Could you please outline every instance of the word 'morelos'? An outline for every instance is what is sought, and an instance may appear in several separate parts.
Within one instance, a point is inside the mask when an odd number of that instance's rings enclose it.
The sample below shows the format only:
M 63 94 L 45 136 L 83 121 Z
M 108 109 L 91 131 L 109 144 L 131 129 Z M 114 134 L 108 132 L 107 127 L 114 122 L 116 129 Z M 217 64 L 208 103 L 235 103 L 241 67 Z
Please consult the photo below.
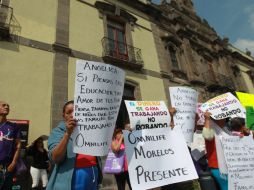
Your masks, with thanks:
M 185 168 L 179 168 L 167 170 L 159 171 L 161 170 L 153 171 L 145 171 L 143 167 L 143 166 L 140 165 L 135 168 L 136 172 L 136 174 L 138 183 L 139 185 L 141 180 L 146 182 L 151 181 L 159 181 L 164 179 L 176 177 L 181 176 L 188 175 L 187 169 Z
M 149 158 L 160 157 L 165 156 L 169 154 L 174 154 L 174 151 L 170 148 L 163 149 L 151 150 L 143 150 L 145 149 L 141 146 L 139 147 L 134 147 L 135 159 L 138 159 L 138 157 Z

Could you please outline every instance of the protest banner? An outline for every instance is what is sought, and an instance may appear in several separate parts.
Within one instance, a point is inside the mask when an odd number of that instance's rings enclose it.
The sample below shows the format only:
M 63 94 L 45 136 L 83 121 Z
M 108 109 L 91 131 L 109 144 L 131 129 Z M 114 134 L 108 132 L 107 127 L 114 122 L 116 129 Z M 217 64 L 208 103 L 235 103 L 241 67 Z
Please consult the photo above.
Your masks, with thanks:
M 161 129 L 138 130 L 132 132 L 132 133 L 126 130 L 124 132 L 124 140 L 126 148 L 125 149 L 127 157 L 128 163 L 128 170 L 132 188 L 134 190 L 143 190 L 157 187 L 169 184 L 176 183 L 189 180 L 197 179 L 198 177 L 192 160 L 184 138 L 181 132 L 179 131 L 170 130 L 170 128 L 165 128 Z
M 201 107 L 202 103 L 198 103 L 197 105 L 197 109 L 196 114 L 197 112 L 199 119 L 198 117 L 197 125 L 199 125 L 203 126 L 205 121 L 204 113 L 201 109 Z
M 127 108 L 129 116 L 131 128 L 137 130 L 147 129 L 158 128 L 164 128 L 169 127 L 170 121 L 170 115 L 168 109 L 163 101 L 126 101 L 125 99 L 125 104 Z
M 244 93 L 240 92 L 236 92 L 238 98 L 242 105 L 245 106 L 246 112 L 246 125 L 249 129 L 254 130 L 254 95 L 252 94 Z
M 237 98 L 232 94 L 228 92 L 228 93 L 223 94 L 209 100 L 206 103 L 202 104 L 201 109 L 204 113 L 205 112 L 207 111 L 211 113 L 211 117 L 216 120 L 218 120 L 230 117 L 239 117 L 246 118 L 246 113 L 245 109 L 241 104 Z
M 228 137 L 223 137 L 222 140 L 224 154 L 226 161 L 228 169 L 228 184 L 229 190 L 254 190 L 254 144 L 253 137 L 251 136 L 247 136 L 242 138 L 235 136 L 230 136 Z
M 242 105 L 246 107 L 246 106 L 253 107 L 254 107 L 254 96 L 253 94 L 238 92 L 236 92 L 238 98 Z
M 107 154 L 111 144 L 111 140 L 122 98 L 123 92 L 125 75 L 124 71 L 114 66 L 103 63 L 81 60 L 77 60 L 76 65 L 75 93 L 74 96 L 74 116 L 78 122 L 76 127 L 72 135 L 74 152 L 77 153 L 87 154 L 97 156 L 103 156 Z
M 247 120 L 246 125 L 250 130 L 254 130 L 254 108 L 252 107 L 247 107 L 249 106 L 245 107 L 246 109 L 246 122 Z
M 177 130 L 181 130 L 184 135 L 186 142 L 190 143 L 191 142 L 193 141 L 193 136 L 195 125 L 196 110 L 197 108 L 198 93 L 197 91 L 188 87 L 169 87 L 170 98 L 171 102 L 171 106 L 175 108 L 177 112 L 174 116 L 174 122 L 176 131 Z

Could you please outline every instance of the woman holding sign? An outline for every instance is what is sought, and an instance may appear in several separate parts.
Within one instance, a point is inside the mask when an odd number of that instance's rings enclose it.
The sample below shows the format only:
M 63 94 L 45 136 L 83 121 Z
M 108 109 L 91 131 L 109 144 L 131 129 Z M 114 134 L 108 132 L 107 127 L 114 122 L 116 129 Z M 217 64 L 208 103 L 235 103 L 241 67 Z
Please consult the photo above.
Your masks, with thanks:
M 240 118 L 233 118 L 228 122 L 227 123 L 227 119 L 215 120 L 212 121 L 221 129 L 217 130 L 215 129 L 217 128 L 211 128 L 210 125 L 211 125 L 210 120 L 211 113 L 207 112 L 206 111 L 204 115 L 205 117 L 205 122 L 202 134 L 205 139 L 207 154 L 208 165 L 212 174 L 219 186 L 221 190 L 228 190 L 228 181 L 226 176 L 223 177 L 222 173 L 219 169 L 219 166 L 216 149 L 218 149 L 218 147 L 216 147 L 216 141 L 215 136 L 220 134 L 225 133 L 229 135 L 236 135 L 241 137 L 245 135 L 247 136 L 250 134 L 245 130 L 245 126 L 244 119 Z
M 74 101 L 70 101 L 64 104 L 63 111 L 63 115 L 64 121 L 60 122 L 58 126 L 52 130 L 52 132 L 48 140 L 49 158 L 56 164 L 50 178 L 47 186 L 47 190 L 98 190 L 98 159 L 94 156 L 78 154 L 73 153 L 72 142 L 71 134 L 76 126 L 76 121 L 73 117 Z
M 118 190 L 125 190 L 126 180 L 128 184 L 130 190 L 132 189 L 131 187 L 129 175 L 128 170 L 127 159 L 125 153 L 124 154 L 124 159 L 123 172 L 119 173 L 120 174 L 115 174 L 116 183 L 117 183 Z M 119 153 L 121 151 L 125 151 L 125 148 L 123 134 L 121 129 L 115 129 L 115 130 L 113 134 L 113 138 L 111 147 L 113 152 L 115 153 Z M 130 129 L 129 124 L 126 124 L 125 127 L 125 129 Z

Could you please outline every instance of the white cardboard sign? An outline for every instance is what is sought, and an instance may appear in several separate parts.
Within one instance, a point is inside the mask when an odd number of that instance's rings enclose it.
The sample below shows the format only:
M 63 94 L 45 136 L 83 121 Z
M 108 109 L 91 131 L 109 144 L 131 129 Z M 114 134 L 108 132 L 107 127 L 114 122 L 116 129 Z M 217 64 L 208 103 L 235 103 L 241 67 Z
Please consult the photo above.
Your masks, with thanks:
M 98 156 L 102 156 L 106 155 L 111 144 L 111 140 L 122 98 L 123 92 L 125 75 L 124 71 L 114 66 L 103 63 L 82 60 L 78 60 L 76 64 L 75 94 L 74 95 L 74 117 L 79 121 L 72 135 L 74 151 L 76 153 Z
M 229 190 L 241 189 L 248 190 L 254 190 L 254 144 L 253 137 L 251 136 L 241 138 L 237 136 L 232 136 L 228 137 L 223 137 L 222 139 L 223 149 L 226 161 L 228 168 L 228 180 Z
M 175 115 L 174 116 L 175 129 L 177 130 L 181 130 L 184 135 L 185 139 L 187 143 L 191 143 L 193 140 L 193 136 L 195 125 L 196 110 L 197 108 L 198 93 L 196 90 L 186 87 L 169 87 L 170 98 L 172 107 L 175 107 L 177 111 Z
M 124 134 L 124 140 L 126 148 L 125 149 L 127 157 L 128 163 L 128 168 L 131 184 L 133 190 L 143 190 L 157 187 L 169 184 L 176 183 L 184 181 L 196 179 L 198 178 L 194 165 L 187 147 L 187 145 L 181 132 L 172 130 L 169 128 L 165 128 L 161 129 L 137 130 L 131 133 L 125 129 Z
M 201 109 L 204 113 L 205 112 L 207 111 L 211 113 L 211 117 L 216 120 L 218 120 L 231 117 L 239 117 L 246 118 L 246 113 L 245 109 L 234 95 L 229 92 L 224 94 L 223 94 L 209 100 L 206 103 L 202 104 Z
M 165 128 L 169 127 L 170 121 L 170 115 L 168 111 L 168 109 L 163 101 L 125 101 L 129 116 L 131 128 L 137 130 L 149 129 L 158 128 Z

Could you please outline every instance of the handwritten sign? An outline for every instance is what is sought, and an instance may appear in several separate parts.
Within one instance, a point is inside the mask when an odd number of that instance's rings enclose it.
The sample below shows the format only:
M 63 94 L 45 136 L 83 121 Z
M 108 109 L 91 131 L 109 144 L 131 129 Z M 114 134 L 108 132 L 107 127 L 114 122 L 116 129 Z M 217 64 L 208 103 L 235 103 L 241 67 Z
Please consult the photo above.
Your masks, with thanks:
M 74 117 L 78 120 L 78 124 L 74 131 L 72 136 L 73 142 L 74 152 L 79 153 L 97 156 L 102 156 L 107 154 L 110 145 L 113 132 L 123 93 L 125 75 L 124 71 L 114 66 L 103 63 L 94 62 L 90 61 L 78 60 L 76 64 L 75 95 L 74 96 Z
M 175 107 L 177 111 L 175 115 L 174 116 L 175 129 L 177 130 L 181 130 L 182 131 L 187 142 L 189 143 L 193 141 L 193 136 L 195 124 L 195 120 L 196 114 L 197 104 L 198 94 L 196 90 L 186 87 L 169 87 L 170 97 L 172 107 Z
M 199 178 L 198 177 L 190 155 L 185 141 L 183 136 L 181 132 L 170 130 L 170 128 L 164 128 L 161 129 L 137 130 L 131 133 L 125 129 L 124 134 L 124 140 L 126 147 L 125 151 L 127 156 L 128 164 L 128 168 L 131 184 L 133 190 L 143 190 L 157 187 L 165 185 Z
M 132 128 L 136 130 L 150 129 L 157 128 L 165 128 L 169 126 L 170 122 L 170 115 L 166 106 L 164 102 L 162 101 L 125 101 L 125 102 L 128 112 L 129 115 L 131 128 Z
M 228 168 L 228 179 L 229 189 L 232 190 L 237 190 L 241 189 L 248 190 L 254 190 L 254 142 L 252 136 L 245 137 L 241 138 L 235 136 L 231 136 L 229 137 L 223 137 L 222 139 L 223 149 L 226 160 L 226 161 Z
M 218 120 L 231 117 L 239 117 L 246 118 L 246 113 L 245 109 L 241 104 L 237 98 L 235 96 L 228 92 L 228 93 L 223 94 L 209 100 L 206 103 L 202 104 L 201 109 L 203 112 L 208 111 L 211 113 L 211 117 L 216 120 Z

